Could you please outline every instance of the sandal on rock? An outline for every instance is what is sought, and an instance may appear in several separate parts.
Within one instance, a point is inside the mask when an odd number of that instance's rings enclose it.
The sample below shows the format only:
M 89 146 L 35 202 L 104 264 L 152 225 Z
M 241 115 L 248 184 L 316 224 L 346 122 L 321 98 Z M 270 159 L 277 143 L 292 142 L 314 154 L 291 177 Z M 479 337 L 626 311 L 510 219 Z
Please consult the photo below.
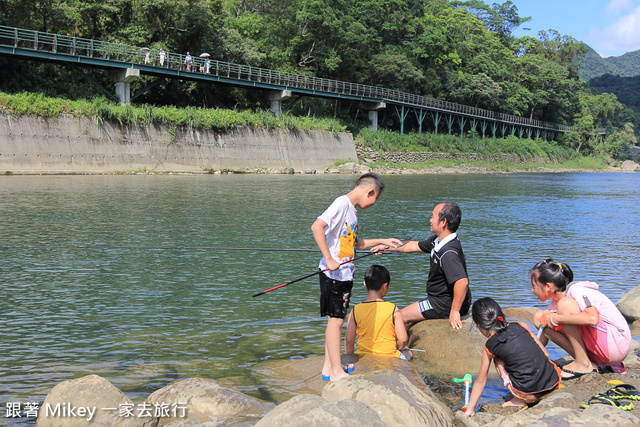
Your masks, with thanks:
M 607 396 L 617 400 L 620 399 L 628 399 L 633 400 L 640 401 L 640 392 L 633 385 L 627 384 L 619 384 L 604 393 Z
M 354 372 L 355 367 L 353 364 L 342 364 L 342 368 L 346 374 L 351 373 L 353 370 Z
M 348 374 L 355 370 L 355 366 L 352 364 L 342 364 L 342 368 L 344 371 L 344 372 Z M 322 379 L 325 381 L 330 381 L 330 375 L 322 375 Z
M 619 364 L 608 366 L 610 365 L 602 366 L 598 366 L 598 369 L 600 373 L 615 373 L 623 375 L 627 375 L 627 371 L 623 363 L 619 363 Z
M 562 380 L 569 380 L 578 378 L 585 375 L 593 373 L 597 373 L 599 371 L 596 369 L 591 370 L 593 371 L 587 372 L 578 372 L 567 369 L 561 366 L 561 370 L 566 373 L 572 374 L 572 376 L 566 377 L 561 377 Z
M 582 408 L 586 408 L 591 405 L 598 404 L 610 405 L 611 406 L 627 411 L 633 410 L 634 406 L 632 402 L 624 401 L 617 400 L 607 396 L 599 393 L 590 398 L 590 400 L 586 403 L 581 403 L 578 405 Z

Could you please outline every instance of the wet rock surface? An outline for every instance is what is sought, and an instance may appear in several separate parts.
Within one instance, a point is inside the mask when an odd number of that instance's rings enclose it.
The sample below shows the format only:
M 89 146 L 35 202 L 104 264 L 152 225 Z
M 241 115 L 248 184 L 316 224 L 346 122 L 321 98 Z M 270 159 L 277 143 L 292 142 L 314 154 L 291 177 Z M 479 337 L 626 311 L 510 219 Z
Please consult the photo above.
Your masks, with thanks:
M 477 374 L 485 340 L 466 315 L 461 330 L 452 330 L 448 320 L 423 321 L 412 326 L 409 331 L 409 345 L 416 349 L 413 362 L 378 356 L 343 356 L 343 363 L 354 363 L 355 369 L 348 377 L 332 383 L 321 379 L 322 356 L 293 360 L 269 360 L 250 368 L 257 382 L 265 391 L 262 398 L 274 403 L 266 403 L 209 379 L 193 378 L 175 382 L 151 394 L 141 405 L 170 407 L 178 403 L 185 414 L 160 416 L 132 417 L 121 416 L 118 411 L 96 411 L 91 425 L 86 417 L 46 417 L 42 410 L 36 426 L 72 425 L 205 426 L 282 426 L 286 425 L 325 426 L 396 426 L 419 425 L 446 426 L 580 426 L 640 426 L 640 400 L 629 400 L 635 407 L 627 411 L 607 404 L 595 403 L 583 409 L 579 404 L 589 402 L 592 396 L 605 392 L 621 382 L 640 389 L 640 326 L 632 323 L 632 336 L 636 337 L 624 362 L 628 373 L 623 374 L 604 371 L 561 382 L 562 386 L 534 406 L 527 408 L 502 407 L 501 403 L 512 398 L 506 387 L 494 402 L 482 405 L 472 418 L 460 412 L 464 391 L 451 381 L 451 377 L 461 377 L 466 373 Z M 63 382 L 52 389 L 43 405 L 70 402 L 77 407 L 116 408 L 122 405 L 134 405 L 127 397 L 107 380 L 94 374 L 77 379 Z M 533 328 L 531 321 L 536 307 L 504 309 L 508 321 L 520 321 Z M 573 360 L 569 356 L 555 360 L 561 366 Z

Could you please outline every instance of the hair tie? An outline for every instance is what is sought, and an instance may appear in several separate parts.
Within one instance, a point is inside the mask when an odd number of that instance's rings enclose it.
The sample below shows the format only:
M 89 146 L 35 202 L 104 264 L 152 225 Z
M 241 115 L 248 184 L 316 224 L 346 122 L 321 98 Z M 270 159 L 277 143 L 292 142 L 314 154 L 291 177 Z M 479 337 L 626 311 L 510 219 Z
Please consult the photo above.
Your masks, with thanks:
M 496 322 L 497 321 L 505 322 L 505 320 L 503 316 L 499 316 L 496 318 Z
M 561 271 L 562 269 L 562 264 L 560 263 L 558 263 L 558 266 Z

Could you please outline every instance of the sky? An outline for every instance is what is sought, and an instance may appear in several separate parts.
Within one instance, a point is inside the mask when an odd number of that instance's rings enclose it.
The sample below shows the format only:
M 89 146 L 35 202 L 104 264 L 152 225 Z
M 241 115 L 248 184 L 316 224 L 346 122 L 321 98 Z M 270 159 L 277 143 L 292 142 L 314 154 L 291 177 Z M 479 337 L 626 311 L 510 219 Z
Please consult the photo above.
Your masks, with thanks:
M 531 17 L 530 21 L 521 25 L 519 29 L 513 32 L 518 37 L 525 35 L 537 36 L 539 31 L 552 29 L 563 35 L 570 36 L 589 45 L 603 57 L 616 56 L 640 49 L 640 0 L 510 0 L 518 9 L 518 16 L 523 17 Z M 507 0 L 485 0 L 485 4 L 503 3 Z M 523 30 L 530 27 L 530 31 Z

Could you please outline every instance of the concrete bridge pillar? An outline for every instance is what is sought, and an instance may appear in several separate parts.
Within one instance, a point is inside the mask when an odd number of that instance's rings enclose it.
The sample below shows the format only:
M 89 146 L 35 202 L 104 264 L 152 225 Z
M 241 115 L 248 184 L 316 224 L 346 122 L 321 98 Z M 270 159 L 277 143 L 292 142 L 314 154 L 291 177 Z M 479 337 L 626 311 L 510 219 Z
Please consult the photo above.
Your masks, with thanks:
M 125 69 L 112 69 L 108 71 L 108 77 L 116 83 L 116 87 L 115 89 L 116 95 L 120 100 L 120 105 L 123 106 L 130 103 L 130 82 L 131 82 L 140 76 L 140 69 L 127 68 Z
M 386 103 L 382 102 L 377 103 L 369 102 L 360 102 L 360 108 L 368 112 L 368 117 L 370 122 L 369 129 L 376 131 L 378 127 L 378 110 L 386 108 Z
M 266 97 L 269 102 L 270 100 L 270 109 L 275 116 L 278 117 L 282 114 L 282 102 L 292 97 L 292 92 L 289 90 L 271 90 L 266 92 Z

